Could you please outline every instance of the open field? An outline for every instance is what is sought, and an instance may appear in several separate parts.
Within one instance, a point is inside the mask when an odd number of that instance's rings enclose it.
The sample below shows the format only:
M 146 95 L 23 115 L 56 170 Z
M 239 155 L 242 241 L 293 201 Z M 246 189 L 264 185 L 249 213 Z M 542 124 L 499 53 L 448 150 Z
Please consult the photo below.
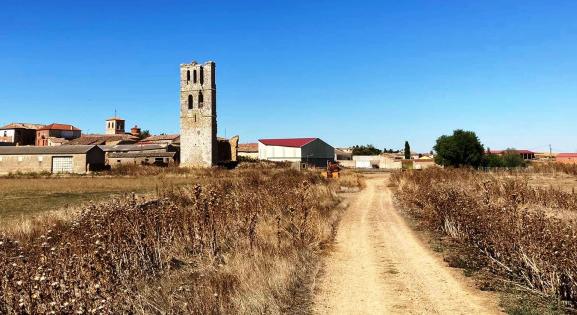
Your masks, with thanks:
M 65 177 L 31 178 L 24 177 L 20 178 L 0 178 L 0 220 L 4 221 L 24 218 L 47 211 L 57 210 L 63 208 L 75 207 L 81 203 L 99 201 L 129 193 L 141 193 L 153 192 L 163 187 L 172 186 L 179 186 L 192 183 L 195 177 L 191 175 L 126 177 L 110 176 L 99 176 L 93 177 L 87 176 Z
M 322 252 L 332 241 L 341 210 L 336 192 L 343 186 L 359 185 L 359 178 L 351 174 L 331 183 L 312 172 L 299 172 L 288 169 L 241 169 L 235 171 L 213 170 L 196 173 L 183 179 L 174 179 L 164 182 L 155 177 L 127 178 L 50 178 L 30 185 L 23 179 L 9 179 L 24 184 L 29 191 L 48 192 L 53 183 L 68 183 L 81 188 L 68 189 L 76 195 L 84 191 L 108 192 L 134 182 L 136 187 L 155 192 L 138 197 L 130 195 L 85 205 L 72 214 L 51 213 L 31 221 L 23 229 L 21 224 L 4 224 L 0 237 L 0 313 L 147 313 L 288 313 L 310 313 L 311 293 L 315 270 L 319 267 Z
M 454 170 L 431 169 L 418 172 L 397 173 L 394 177 L 394 182 L 397 186 L 396 198 L 413 218 L 432 231 L 439 231 L 465 247 L 472 249 L 458 265 L 468 266 L 473 271 L 486 270 L 504 283 L 510 283 L 524 291 L 556 299 L 564 305 L 573 307 L 577 306 L 577 255 L 577 214 L 577 195 L 566 189 L 560 190 L 551 183 L 559 183 L 558 178 L 564 178 L 566 185 L 572 185 L 573 179 L 564 175 L 547 179 L 549 175 L 540 173 L 517 174 L 503 173 L 489 173 L 458 169 Z

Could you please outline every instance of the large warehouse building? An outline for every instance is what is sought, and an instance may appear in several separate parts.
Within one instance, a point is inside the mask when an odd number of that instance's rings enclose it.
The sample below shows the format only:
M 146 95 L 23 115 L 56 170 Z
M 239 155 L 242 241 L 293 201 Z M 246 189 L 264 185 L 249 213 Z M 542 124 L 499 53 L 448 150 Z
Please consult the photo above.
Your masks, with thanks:
M 335 157 L 335 149 L 324 141 L 318 138 L 290 138 L 288 139 L 260 139 L 258 142 L 258 155 L 261 160 L 296 162 L 314 166 L 322 167 L 326 166 L 328 161 L 334 161 Z
M 6 174 L 19 172 L 24 173 L 39 173 L 43 172 L 54 173 L 69 173 L 84 174 L 103 167 L 105 162 L 105 154 L 103 150 L 95 145 L 77 145 L 75 146 L 58 146 L 50 147 L 22 146 L 0 147 L 0 174 Z

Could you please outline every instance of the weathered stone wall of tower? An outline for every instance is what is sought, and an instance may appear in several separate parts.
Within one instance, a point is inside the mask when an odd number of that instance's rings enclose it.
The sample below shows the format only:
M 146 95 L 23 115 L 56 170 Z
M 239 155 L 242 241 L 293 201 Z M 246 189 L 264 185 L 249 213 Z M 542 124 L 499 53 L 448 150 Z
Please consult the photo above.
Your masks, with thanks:
M 215 63 L 210 61 L 203 64 L 199 64 L 193 61 L 191 64 L 182 64 L 180 67 L 180 120 L 181 150 L 180 165 L 183 167 L 212 167 L 216 162 L 217 156 L 217 140 L 216 95 L 215 72 Z

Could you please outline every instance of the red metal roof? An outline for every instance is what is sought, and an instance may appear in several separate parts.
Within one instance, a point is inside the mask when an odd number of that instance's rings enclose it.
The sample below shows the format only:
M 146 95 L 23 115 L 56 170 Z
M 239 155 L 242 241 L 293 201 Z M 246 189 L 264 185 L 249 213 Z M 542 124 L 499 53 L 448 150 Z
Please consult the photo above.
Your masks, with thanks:
M 81 130 L 71 125 L 54 123 L 53 124 L 47 125 L 36 130 L 66 130 L 79 131 Z
M 292 147 L 302 147 L 307 144 L 319 138 L 287 138 L 285 139 L 262 139 L 258 140 L 265 145 L 277 146 Z
M 560 153 L 555 157 L 560 158 L 577 158 L 577 153 Z

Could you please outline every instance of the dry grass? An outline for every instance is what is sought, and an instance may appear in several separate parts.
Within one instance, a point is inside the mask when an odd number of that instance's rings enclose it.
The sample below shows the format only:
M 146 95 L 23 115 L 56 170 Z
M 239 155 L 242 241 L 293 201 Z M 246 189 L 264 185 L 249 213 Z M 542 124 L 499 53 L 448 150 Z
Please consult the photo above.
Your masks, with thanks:
M 540 173 L 551 173 L 555 174 L 558 173 L 562 173 L 575 176 L 577 175 L 577 164 L 569 164 L 550 162 L 548 163 L 531 163 L 532 171 Z
M 120 196 L 127 193 L 144 193 L 153 191 L 166 186 L 179 186 L 192 183 L 194 178 L 202 175 L 189 174 L 185 176 L 181 175 L 165 176 L 161 175 L 139 176 L 98 176 L 48 177 L 36 178 L 30 177 L 0 178 L 0 220 L 4 221 L 25 218 L 48 211 L 64 208 L 70 208 L 86 202 L 106 199 L 112 196 Z
M 509 278 L 532 291 L 556 297 L 574 306 L 577 304 L 577 233 L 575 215 L 577 208 L 577 195 L 555 189 L 531 186 L 525 175 L 512 176 L 501 174 L 481 173 L 469 170 L 456 170 L 428 169 L 420 172 L 397 173 L 394 178 L 398 186 L 397 198 L 403 204 L 418 218 L 432 228 L 443 232 L 462 243 L 475 246 L 482 255 L 481 260 L 488 261 L 488 266 L 494 272 Z
M 82 312 L 105 313 L 189 313 L 193 314 L 224 313 L 309 313 L 306 297 L 310 294 L 311 271 L 316 267 L 321 250 L 331 240 L 338 216 L 336 206 L 338 199 L 329 185 L 316 174 L 271 168 L 260 169 L 242 169 L 232 172 L 213 170 L 195 179 L 195 185 L 162 185 L 154 196 L 143 198 L 129 196 L 102 203 L 94 203 L 75 212 L 60 212 L 5 229 L 0 235 L 0 313 L 63 313 Z

